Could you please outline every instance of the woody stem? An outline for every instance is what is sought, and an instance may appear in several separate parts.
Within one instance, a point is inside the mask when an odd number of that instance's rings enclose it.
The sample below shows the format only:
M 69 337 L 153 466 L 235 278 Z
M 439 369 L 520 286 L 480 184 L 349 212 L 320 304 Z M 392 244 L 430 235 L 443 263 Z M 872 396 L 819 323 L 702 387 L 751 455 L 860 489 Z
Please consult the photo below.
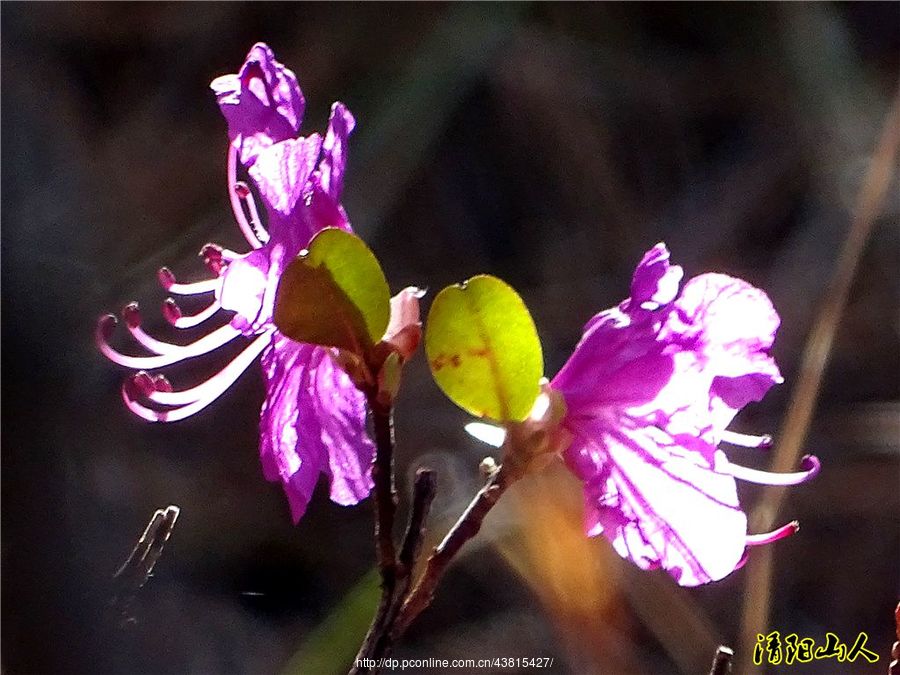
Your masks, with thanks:
M 393 629 L 393 638 L 399 637 L 418 616 L 432 602 L 436 588 L 443 574 L 451 561 L 464 545 L 480 531 L 484 519 L 514 479 L 502 464 L 499 469 L 490 477 L 439 545 L 435 547 L 427 562 L 424 570 L 401 608 L 396 624 Z

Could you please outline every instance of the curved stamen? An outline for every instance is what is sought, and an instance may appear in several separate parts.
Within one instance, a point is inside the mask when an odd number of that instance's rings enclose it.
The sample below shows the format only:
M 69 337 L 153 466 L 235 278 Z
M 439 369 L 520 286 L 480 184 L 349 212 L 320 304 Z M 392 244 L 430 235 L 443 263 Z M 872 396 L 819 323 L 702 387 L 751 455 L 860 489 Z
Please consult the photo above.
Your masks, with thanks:
M 259 216 L 255 201 L 249 187 L 244 182 L 240 182 L 235 185 L 236 191 L 246 205 L 250 216 L 249 221 L 250 225 L 261 242 L 266 243 L 269 239 L 269 233 L 263 226 Z
M 241 198 L 237 186 L 237 150 L 233 144 L 229 144 L 227 168 L 228 192 L 230 203 L 236 220 L 242 233 L 250 245 L 255 249 L 260 248 L 262 244 L 256 235 L 253 229 L 248 222 L 241 203 Z
M 808 455 L 801 458 L 800 471 L 792 473 L 776 473 L 752 469 L 729 462 L 725 470 L 736 478 L 748 482 L 760 484 L 788 486 L 802 483 L 812 478 L 818 473 L 820 466 L 819 460 L 814 455 Z
M 131 302 L 123 308 L 122 314 L 128 329 L 137 342 L 153 353 L 160 355 L 171 354 L 176 354 L 186 349 L 192 349 L 198 345 L 202 348 L 203 344 L 212 343 L 222 346 L 213 341 L 204 342 L 212 333 L 188 345 L 179 345 L 159 340 L 145 332 L 141 327 L 141 317 L 138 302 Z M 211 350 L 207 349 L 199 353 L 206 353 Z
M 142 320 L 138 302 L 131 302 L 122 309 L 122 316 L 129 331 L 136 341 L 148 350 L 158 355 L 171 353 L 181 348 L 179 346 L 161 341 L 147 334 L 141 327 Z
M 219 301 L 215 301 L 207 307 L 197 313 L 190 315 L 185 315 L 173 298 L 167 298 L 163 304 L 162 311 L 164 316 L 169 323 L 177 328 L 187 328 L 196 326 L 210 318 L 221 309 L 221 305 Z
M 221 347 L 240 335 L 240 331 L 228 325 L 223 326 L 193 343 L 184 346 L 172 345 L 158 341 L 155 346 L 161 347 L 166 346 L 166 351 L 156 356 L 144 357 L 129 356 L 114 349 L 108 342 L 117 322 L 116 317 L 110 314 L 100 317 L 95 333 L 95 341 L 100 351 L 113 362 L 126 367 L 140 370 L 161 368 L 193 357 L 202 355 Z
M 160 283 L 164 289 L 170 292 L 182 295 L 192 295 L 215 291 L 221 283 L 219 279 L 215 278 L 192 283 L 178 283 L 174 274 L 168 267 L 161 267 L 157 274 Z
M 747 535 L 745 543 L 749 546 L 756 546 L 768 544 L 784 538 L 794 534 L 800 529 L 799 522 L 795 520 L 790 522 L 783 526 L 772 531 L 766 533 L 751 535 Z
M 769 448 L 773 445 L 773 438 L 769 435 L 752 435 L 739 433 L 727 430 L 721 434 L 721 440 L 730 444 L 744 447 L 764 449 Z
M 221 371 L 206 381 L 193 388 L 178 392 L 173 392 L 167 379 L 160 376 L 154 377 L 145 372 L 139 373 L 127 380 L 122 386 L 121 393 L 126 406 L 135 414 L 149 421 L 172 422 L 184 419 L 204 409 L 225 392 L 269 344 L 274 330 L 270 330 L 260 335 Z M 134 400 L 139 397 L 146 397 L 159 404 L 180 406 L 167 410 L 157 410 L 143 405 Z

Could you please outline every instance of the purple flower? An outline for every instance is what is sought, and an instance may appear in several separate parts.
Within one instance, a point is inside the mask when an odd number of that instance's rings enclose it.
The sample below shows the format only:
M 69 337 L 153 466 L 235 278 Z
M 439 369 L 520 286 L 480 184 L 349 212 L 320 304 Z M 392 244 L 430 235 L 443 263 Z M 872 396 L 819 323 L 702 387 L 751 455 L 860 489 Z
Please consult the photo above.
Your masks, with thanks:
M 154 356 L 127 356 L 108 344 L 117 319 L 110 314 L 100 319 L 96 336 L 100 350 L 114 362 L 140 371 L 123 383 L 122 396 L 129 409 L 146 420 L 169 422 L 184 419 L 204 409 L 221 395 L 261 354 L 267 394 L 260 421 L 260 450 L 265 478 L 283 483 L 295 523 L 303 514 L 321 472 L 331 479 L 331 498 L 339 504 L 354 504 L 367 496 L 372 486 L 370 466 L 374 450 L 365 428 L 365 399 L 327 349 L 294 342 L 278 332 L 272 322 L 275 292 L 282 270 L 305 247 L 316 232 L 328 226 L 351 230 L 340 201 L 346 160 L 346 142 L 354 127 L 354 118 L 342 103 L 334 103 L 324 141 L 319 135 L 298 136 L 305 103 L 293 72 L 277 62 L 268 46 L 259 43 L 253 47 L 239 73 L 216 78 L 211 84 L 229 128 L 228 190 L 234 215 L 252 250 L 243 255 L 208 243 L 200 253 L 216 277 L 192 283 L 180 283 L 166 267 L 159 271 L 160 282 L 171 294 L 215 296 L 201 312 L 186 315 L 171 297 L 163 305 L 164 316 L 175 328 L 189 328 L 206 323 L 224 310 L 232 313 L 229 323 L 184 346 L 160 341 L 143 331 L 137 303 L 128 304 L 122 314 L 132 336 Z M 200 356 L 239 338 L 250 338 L 250 344 L 219 373 L 192 388 L 175 391 L 165 376 L 147 372 Z M 407 288 L 391 304 L 398 312 L 391 325 L 398 331 L 397 321 L 418 323 L 417 292 Z M 263 228 L 250 186 L 238 179 L 238 163 L 250 175 L 265 205 L 268 228 Z
M 564 398 L 567 411 L 561 427 L 572 438 L 562 457 L 584 485 L 586 530 L 591 537 L 603 532 L 619 554 L 645 569 L 664 568 L 681 585 L 692 586 L 723 578 L 744 563 L 746 546 L 771 542 L 797 530 L 794 522 L 765 535 L 747 535 L 747 519 L 738 502 L 735 479 L 777 485 L 797 484 L 815 475 L 819 460 L 807 455 L 799 473 L 778 475 L 750 469 L 729 462 L 719 443 L 766 448 L 772 439 L 739 434 L 726 429 L 736 414 L 749 402 L 760 400 L 771 386 L 782 381 L 778 367 L 769 354 L 780 319 L 766 294 L 741 280 L 720 274 L 703 274 L 688 281 L 678 294 L 683 269 L 669 264 L 669 252 L 662 243 L 647 252 L 634 273 L 630 297 L 617 306 L 593 316 L 572 356 L 550 384 Z

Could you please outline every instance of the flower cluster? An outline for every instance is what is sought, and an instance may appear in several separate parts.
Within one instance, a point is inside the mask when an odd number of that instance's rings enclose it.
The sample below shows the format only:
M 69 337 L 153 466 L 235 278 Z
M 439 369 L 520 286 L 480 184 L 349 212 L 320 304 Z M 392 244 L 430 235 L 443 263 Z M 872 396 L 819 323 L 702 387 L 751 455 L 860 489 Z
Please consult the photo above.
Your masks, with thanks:
M 181 283 L 167 267 L 159 271 L 160 282 L 168 292 L 178 295 L 213 295 L 208 307 L 195 314 L 185 314 L 171 297 L 162 306 L 166 319 L 177 328 L 190 328 L 204 324 L 222 311 L 232 312 L 229 322 L 186 346 L 171 344 L 152 337 L 142 329 L 140 312 L 136 302 L 125 307 L 123 317 L 130 334 L 153 356 L 128 356 L 108 344 L 117 319 L 110 314 L 100 319 L 96 336 L 100 350 L 115 363 L 138 370 L 122 386 L 122 396 L 129 409 L 146 420 L 169 422 L 187 418 L 213 403 L 261 355 L 267 393 L 260 420 L 260 452 L 265 478 L 283 483 L 295 523 L 303 514 L 321 472 L 330 477 L 332 501 L 353 505 L 368 495 L 372 486 L 370 468 L 374 447 L 366 432 L 366 400 L 326 349 L 292 341 L 277 331 L 272 319 L 276 287 L 282 271 L 323 227 L 352 229 L 340 202 L 347 159 L 347 143 L 356 121 L 344 104 L 334 102 L 324 139 L 320 134 L 298 135 L 306 104 L 294 73 L 277 61 L 267 44 L 255 44 L 238 73 L 219 77 L 210 84 L 228 126 L 228 193 L 235 218 L 251 250 L 242 254 L 208 243 L 200 253 L 215 277 L 194 283 Z M 175 391 L 165 376 L 146 372 L 200 356 L 239 338 L 250 338 L 250 344 L 216 375 L 192 388 Z M 392 309 L 405 322 L 418 322 L 417 294 L 408 288 L 392 301 Z M 237 178 L 241 168 L 251 179 L 265 207 L 265 227 L 250 186 Z M 394 320 L 389 331 L 401 329 Z
M 730 463 L 720 444 L 764 448 L 772 443 L 770 437 L 740 434 L 727 429 L 738 412 L 783 380 L 770 351 L 780 320 L 767 294 L 741 280 L 721 274 L 702 274 L 681 285 L 683 269 L 670 263 L 667 247 L 660 243 L 645 254 L 634 273 L 628 299 L 590 319 L 575 352 L 538 399 L 530 419 L 506 425 L 513 433 L 508 460 L 524 471 L 537 454 L 551 458 L 556 451 L 584 485 L 586 533 L 607 536 L 618 553 L 644 569 L 663 568 L 681 585 L 692 586 L 723 578 L 744 563 L 748 546 L 772 542 L 797 530 L 796 522 L 762 535 L 747 535 L 747 518 L 738 501 L 736 479 L 774 485 L 795 485 L 818 472 L 818 459 L 807 455 L 797 473 L 773 474 Z M 145 332 L 136 302 L 123 309 L 124 322 L 133 338 L 152 355 L 130 357 L 109 344 L 117 320 L 111 314 L 101 318 L 95 335 L 100 349 L 110 360 L 137 371 L 124 382 L 121 394 L 130 411 L 149 421 L 178 421 L 201 411 L 220 396 L 260 355 L 267 389 L 260 420 L 260 451 L 265 478 L 283 483 L 295 523 L 303 514 L 321 473 L 329 476 L 333 501 L 352 505 L 369 495 L 374 447 L 366 431 L 366 396 L 360 388 L 372 387 L 376 398 L 397 384 L 376 366 L 372 372 L 350 353 L 295 341 L 280 332 L 273 320 L 276 293 L 283 271 L 324 227 L 352 230 L 341 202 L 348 142 L 356 121 L 343 103 L 333 104 L 326 134 L 299 135 L 305 102 L 294 73 L 278 62 L 266 44 L 254 45 L 238 73 L 216 78 L 211 85 L 228 126 L 228 192 L 233 212 L 251 250 L 242 254 L 208 243 L 200 253 L 214 277 L 183 284 L 165 267 L 158 274 L 163 287 L 175 295 L 212 295 L 206 309 L 186 315 L 171 297 L 163 305 L 164 316 L 175 328 L 190 329 L 230 311 L 229 321 L 186 346 L 164 342 Z M 215 376 L 189 389 L 175 390 L 166 377 L 153 371 L 208 353 L 238 338 L 251 342 Z M 383 342 L 403 360 L 414 350 L 419 338 L 418 290 L 409 288 L 391 299 L 391 316 Z M 524 304 L 522 325 L 530 325 L 538 358 L 541 347 Z M 474 359 L 488 359 L 488 347 L 468 352 Z M 535 375 L 529 371 L 522 386 L 533 392 Z M 490 286 L 496 293 L 516 294 L 503 283 Z M 494 361 L 483 372 L 500 380 Z M 506 316 L 494 317 L 485 325 L 502 326 Z M 442 338 L 461 324 L 453 317 Z M 252 187 L 239 179 L 239 172 L 250 177 Z M 258 210 L 254 195 L 260 196 L 265 210 Z M 517 458 L 517 443 L 529 450 Z M 453 369 L 464 365 L 456 354 Z
M 807 480 L 818 471 L 818 459 L 804 456 L 799 473 L 773 474 L 730 463 L 719 443 L 762 448 L 771 444 L 770 437 L 739 434 L 727 429 L 736 414 L 750 402 L 760 400 L 771 386 L 782 381 L 778 366 L 768 353 L 780 320 L 766 294 L 741 280 L 721 274 L 703 274 L 688 281 L 678 294 L 683 269 L 669 263 L 669 251 L 660 243 L 645 254 L 633 276 L 630 297 L 617 306 L 593 316 L 572 356 L 549 385 L 564 398 L 566 413 L 561 425 L 567 436 L 563 457 L 567 465 L 584 484 L 586 531 L 590 537 L 602 533 L 610 540 L 618 553 L 644 569 L 665 568 L 681 585 L 690 586 L 724 578 L 743 563 L 747 546 L 771 542 L 797 530 L 794 522 L 765 535 L 747 535 L 747 519 L 738 502 L 735 479 L 774 485 L 791 485 Z

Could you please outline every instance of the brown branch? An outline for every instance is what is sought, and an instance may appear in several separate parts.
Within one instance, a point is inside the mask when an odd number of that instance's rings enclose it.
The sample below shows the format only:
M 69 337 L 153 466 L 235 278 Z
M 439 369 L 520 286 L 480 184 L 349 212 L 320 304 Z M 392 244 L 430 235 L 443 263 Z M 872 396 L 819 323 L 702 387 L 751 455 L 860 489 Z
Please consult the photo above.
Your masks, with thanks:
M 383 659 L 391 654 L 395 636 L 394 627 L 411 585 L 413 568 L 424 538 L 426 521 L 436 490 L 436 481 L 434 472 L 429 469 L 420 469 L 416 475 L 413 492 L 413 498 L 409 521 L 396 568 L 395 585 L 390 595 L 383 594 L 379 608 L 350 671 L 350 675 L 360 675 L 364 673 L 377 673 L 381 670 Z
M 809 429 L 833 341 L 862 255 L 894 175 L 897 152 L 900 145 L 900 95 L 893 102 L 858 198 L 853 219 L 837 261 L 827 290 L 806 341 L 797 380 L 773 456 L 771 470 L 777 472 L 789 471 L 796 465 Z M 773 547 L 763 547 L 749 560 L 742 619 L 740 650 L 741 658 L 740 673 L 759 672 L 748 659 L 756 640 L 756 634 L 765 631 L 769 618 L 773 572 Z M 756 530 L 770 530 L 786 497 L 785 489 L 769 487 L 763 494 L 749 519 Z
M 720 645 L 717 649 L 709 675 L 728 675 L 731 671 L 731 667 L 734 654 L 733 650 L 726 646 Z
M 408 581 L 411 577 L 413 567 L 421 549 L 425 533 L 425 527 L 429 511 L 436 492 L 436 475 L 431 469 L 421 468 L 417 471 L 414 485 L 412 506 L 408 524 L 399 556 L 399 563 L 402 574 Z
M 376 548 L 376 558 L 381 578 L 382 593 L 378 607 L 351 670 L 351 675 L 378 671 L 356 665 L 374 656 L 380 637 L 385 631 L 392 606 L 395 602 L 397 563 L 393 534 L 393 530 L 397 501 L 393 472 L 393 457 L 394 439 L 391 407 L 378 402 L 376 391 L 367 396 L 372 415 L 376 450 L 372 468 L 372 475 L 374 484 L 373 497 L 375 522 L 374 533 Z
M 173 530 L 180 511 L 179 507 L 170 505 L 164 509 L 156 509 L 145 529 L 126 560 L 113 576 L 114 592 L 109 604 L 110 609 L 118 613 L 118 621 L 121 626 L 134 621 L 129 609 L 137 593 L 147 582 Z
M 463 546 L 478 533 L 486 516 L 512 482 L 508 474 L 501 465 L 475 497 L 441 543 L 436 547 L 426 563 L 425 569 L 403 605 L 393 631 L 393 639 L 399 637 L 425 608 L 429 606 L 433 599 L 436 586 L 451 561 Z
M 392 590 L 396 573 L 396 556 L 393 538 L 393 531 L 397 502 L 393 471 L 393 455 L 394 441 L 392 415 L 390 406 L 385 407 L 372 397 L 370 401 L 372 412 L 376 451 L 372 469 L 374 488 L 375 530 L 377 560 L 382 578 L 382 586 Z

